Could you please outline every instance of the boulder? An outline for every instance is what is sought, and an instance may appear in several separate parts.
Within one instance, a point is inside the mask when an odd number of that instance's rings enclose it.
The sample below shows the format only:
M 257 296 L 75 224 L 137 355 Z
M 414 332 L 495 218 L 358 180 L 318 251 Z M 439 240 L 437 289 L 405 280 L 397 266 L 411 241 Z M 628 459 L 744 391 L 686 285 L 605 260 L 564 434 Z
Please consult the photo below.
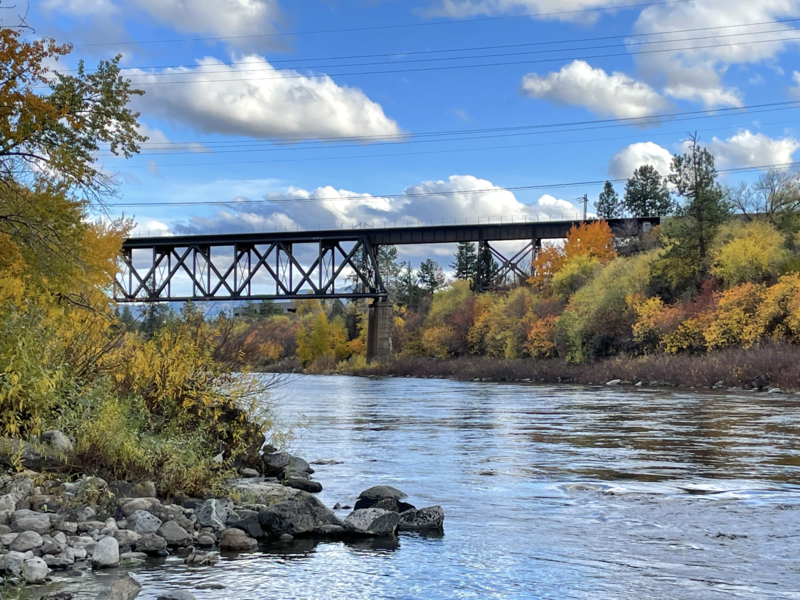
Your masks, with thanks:
M 95 600 L 134 600 L 140 593 L 142 586 L 134 579 L 129 575 L 126 574 L 123 578 L 117 580 L 112 583 L 109 590 L 98 595 Z
M 358 534 L 371 536 L 394 535 L 398 527 L 401 518 L 398 513 L 377 508 L 368 508 L 366 509 L 358 509 L 351 513 L 344 521 L 344 528 L 348 531 Z
M 390 498 L 385 498 L 375 503 L 371 508 L 378 508 L 400 513 L 417 508 L 408 503 L 398 500 Z
M 155 533 L 162 526 L 162 521 L 158 518 L 149 512 L 144 510 L 138 510 L 130 515 L 127 520 L 127 528 L 141 535 L 149 533 Z
M 154 505 L 160 502 L 154 497 L 147 497 L 145 498 L 138 498 L 131 500 L 123 505 L 121 509 L 123 516 L 128 517 L 137 511 L 147 511 Z
M 292 456 L 283 472 L 283 476 L 287 478 L 296 477 L 307 477 L 314 473 L 314 471 L 310 466 L 308 462 L 301 458 Z
M 244 468 L 240 470 L 240 475 L 244 478 L 256 478 L 260 477 L 260 473 L 257 470 L 249 468 Z
M 116 538 L 121 546 L 133 547 L 135 544 L 142 536 L 134 531 L 124 529 L 120 530 L 112 531 L 111 535 Z
M 153 533 L 149 533 L 143 535 L 135 544 L 135 550 L 138 552 L 142 552 L 150 554 L 157 554 L 159 555 L 166 551 L 167 543 L 165 539 Z
M 55 451 L 65 456 L 73 455 L 74 448 L 70 439 L 63 433 L 57 430 L 51 430 L 43 433 L 41 439 L 51 447 Z
M 264 467 L 264 475 L 274 477 L 280 475 L 289 464 L 293 457 L 289 454 L 284 452 L 278 452 L 274 453 L 263 455 L 262 460 Z
M 22 571 L 23 565 L 26 558 L 26 554 L 12 551 L 4 555 L 0 556 L 0 568 L 8 574 L 19 575 Z
M 33 531 L 41 535 L 49 532 L 51 526 L 49 516 L 44 513 L 40 513 L 24 509 L 15 511 L 12 515 L 11 520 L 11 526 L 13 530 L 18 532 Z
M 420 509 L 414 509 L 403 512 L 400 516 L 401 518 L 398 531 L 439 531 L 443 529 L 443 522 L 445 517 L 443 509 L 439 506 L 433 506 Z
M 312 533 L 316 529 L 325 525 L 342 525 L 340 519 L 314 496 L 304 492 L 299 492 L 293 499 L 276 503 L 261 510 L 258 515 L 258 520 L 261 527 L 267 534 L 276 537 L 286 533 L 296 536 Z
M 47 576 L 49 569 L 44 560 L 38 557 L 33 557 L 25 560 L 22 566 L 22 575 L 25 581 L 30 584 L 35 584 L 44 582 Z
M 58 556 L 49 555 L 42 557 L 49 569 L 56 570 L 61 570 L 70 569 L 75 563 L 74 557 L 70 556 Z
M 220 549 L 230 551 L 242 552 L 254 550 L 258 546 L 258 542 L 254 539 L 249 537 L 243 530 L 235 528 L 231 528 L 222 532 L 220 543 Z
M 21 533 L 13 540 L 9 546 L 10 551 L 22 552 L 22 553 L 42 547 L 44 542 L 42 537 L 34 531 L 26 531 Z
M 147 511 L 157 517 L 163 522 L 174 521 L 182 528 L 187 531 L 193 530 L 193 522 L 185 513 L 183 507 L 174 504 L 170 505 L 161 504 L 159 503 L 151 506 Z
M 230 526 L 241 530 L 254 538 L 260 538 L 264 536 L 264 533 L 258 521 L 258 513 L 253 513 L 255 514 L 247 515 L 232 523 L 231 523 L 229 519 L 228 523 Z
M 148 559 L 148 554 L 141 552 L 127 552 L 120 555 L 120 559 L 121 563 L 129 562 L 133 563 L 142 562 Z
M 216 538 L 211 535 L 207 534 L 202 534 L 197 539 L 197 545 L 201 547 L 210 547 L 216 545 Z
M 370 508 L 383 499 L 400 500 L 407 498 L 407 494 L 393 487 L 384 485 L 380 485 L 369 488 L 361 493 L 358 500 L 355 505 L 355 510 Z
M 107 536 L 98 541 L 94 549 L 92 556 L 92 566 L 95 568 L 106 568 L 118 566 L 120 561 L 119 545 L 117 541 L 114 537 Z
M 284 480 L 282 485 L 295 489 L 310 493 L 319 493 L 324 489 L 319 482 L 304 478 L 291 477 Z
M 62 457 L 45 445 L 39 444 L 35 445 L 21 440 L 10 438 L 0 438 L 0 463 L 12 467 L 16 467 L 20 462 L 25 468 L 38 472 L 60 466 L 62 463 Z
M 209 499 L 197 508 L 195 514 L 197 518 L 197 523 L 202 527 L 210 527 L 217 531 L 221 531 L 225 529 L 228 515 L 228 503 L 217 499 Z
M 168 546 L 177 547 L 188 546 L 192 540 L 192 536 L 174 521 L 167 521 L 161 525 L 157 532 L 160 537 L 164 538 Z
M 219 560 L 219 555 L 211 552 L 203 553 L 192 552 L 191 554 L 184 559 L 184 563 L 188 565 L 201 566 L 214 566 Z
M 288 500 L 295 496 L 300 491 L 295 489 L 285 487 L 279 483 L 275 482 L 251 481 L 244 481 L 234 484 L 233 489 L 244 499 L 249 503 L 267 505 Z

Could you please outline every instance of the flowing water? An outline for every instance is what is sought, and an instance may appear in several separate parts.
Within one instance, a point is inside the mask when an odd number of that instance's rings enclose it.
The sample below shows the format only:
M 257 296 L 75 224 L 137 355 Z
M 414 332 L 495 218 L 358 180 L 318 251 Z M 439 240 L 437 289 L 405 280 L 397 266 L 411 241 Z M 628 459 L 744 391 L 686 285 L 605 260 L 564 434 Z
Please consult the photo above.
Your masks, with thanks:
M 401 535 L 396 542 L 386 540 L 356 544 L 303 542 L 262 548 L 261 552 L 224 558 L 216 568 L 187 569 L 178 558 L 155 562 L 133 572 L 144 587 L 140 599 L 151 600 L 167 589 L 187 589 L 200 600 L 321 599 L 706 599 L 739 598 L 800 599 L 800 396 L 744 395 L 404 379 L 367 379 L 305 376 L 294 378 L 278 392 L 285 421 L 307 423 L 291 450 L 309 460 L 341 460 L 341 464 L 317 466 L 315 476 L 326 488 L 319 496 L 328 505 L 353 504 L 360 491 L 375 484 L 390 484 L 404 490 L 416 506 L 443 505 L 446 515 L 444 536 Z M 87 576 L 65 579 L 63 587 L 90 599 L 108 582 Z

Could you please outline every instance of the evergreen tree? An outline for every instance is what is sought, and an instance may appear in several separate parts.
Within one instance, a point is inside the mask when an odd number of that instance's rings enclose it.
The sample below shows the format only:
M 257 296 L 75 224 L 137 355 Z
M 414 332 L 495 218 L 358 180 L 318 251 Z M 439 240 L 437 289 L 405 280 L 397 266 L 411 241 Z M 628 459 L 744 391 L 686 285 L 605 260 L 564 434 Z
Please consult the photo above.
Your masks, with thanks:
M 124 330 L 133 332 L 138 329 L 138 323 L 129 305 L 124 304 L 121 311 L 117 306 L 117 317 Z
M 419 271 L 419 280 L 421 285 L 428 293 L 432 294 L 438 289 L 444 286 L 446 279 L 442 267 L 437 263 L 431 259 L 426 259 L 421 265 Z
M 610 181 L 606 181 L 603 191 L 600 194 L 596 207 L 596 211 L 599 217 L 603 219 L 611 219 L 621 217 L 623 212 L 623 207 L 620 202 L 618 195 Z
M 478 290 L 484 288 L 493 281 L 495 274 L 499 271 L 499 266 L 488 247 L 482 244 L 479 248 L 477 258 L 477 264 L 474 277 L 472 281 L 472 290 Z
M 408 307 L 413 310 L 417 310 L 424 293 L 424 291 L 419 284 L 419 280 L 410 263 L 405 262 L 400 264 L 400 271 L 397 280 L 396 300 L 399 305 Z
M 476 249 L 474 243 L 468 242 L 459 242 L 455 258 L 455 263 L 450 266 L 455 269 L 455 277 L 460 280 L 474 281 L 477 273 L 477 265 L 478 259 Z
M 375 251 L 378 270 L 384 285 L 390 295 L 394 292 L 397 283 L 397 279 L 400 269 L 397 263 L 397 259 L 398 255 L 396 247 L 392 245 L 382 245 L 377 247 Z M 353 259 L 353 261 L 360 271 L 366 275 L 372 272 L 372 265 L 365 255 L 359 252 Z M 352 284 L 354 289 L 362 290 L 364 286 L 363 282 L 355 272 L 348 277 L 348 282 Z
M 708 250 L 719 226 L 730 216 L 730 208 L 725 201 L 725 193 L 716 180 L 717 174 L 714 157 L 708 150 L 700 146 L 696 136 L 691 136 L 689 153 L 674 156 L 668 181 L 674 186 L 676 194 L 685 200 L 675 213 L 679 218 L 666 232 L 673 243 L 664 257 L 694 261 L 701 277 L 708 272 Z
M 652 165 L 644 165 L 635 170 L 633 177 L 627 180 L 624 201 L 624 208 L 634 217 L 652 217 L 667 216 L 673 212 L 673 204 L 665 180 Z

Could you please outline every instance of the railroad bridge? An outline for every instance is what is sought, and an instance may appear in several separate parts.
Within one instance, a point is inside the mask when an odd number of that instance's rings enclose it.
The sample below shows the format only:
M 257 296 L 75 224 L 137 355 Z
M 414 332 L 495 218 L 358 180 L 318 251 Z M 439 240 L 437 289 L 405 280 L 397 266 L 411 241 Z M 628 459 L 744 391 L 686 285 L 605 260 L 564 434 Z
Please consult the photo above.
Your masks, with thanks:
M 116 280 L 114 295 L 117 302 L 142 303 L 178 301 L 222 301 L 300 299 L 370 299 L 368 334 L 368 358 L 391 355 L 392 306 L 378 267 L 378 247 L 385 245 L 451 244 L 462 242 L 478 242 L 481 278 L 478 282 L 479 289 L 492 289 L 530 276 L 530 267 L 544 240 L 565 238 L 571 227 L 583 221 L 518 221 L 504 223 L 375 227 L 363 225 L 350 229 L 332 229 L 317 231 L 280 231 L 131 237 L 123 243 L 120 272 Z M 612 219 L 608 223 L 617 236 L 627 237 L 640 235 L 659 223 L 659 218 Z M 497 248 L 497 242 L 525 241 L 524 247 L 507 256 Z

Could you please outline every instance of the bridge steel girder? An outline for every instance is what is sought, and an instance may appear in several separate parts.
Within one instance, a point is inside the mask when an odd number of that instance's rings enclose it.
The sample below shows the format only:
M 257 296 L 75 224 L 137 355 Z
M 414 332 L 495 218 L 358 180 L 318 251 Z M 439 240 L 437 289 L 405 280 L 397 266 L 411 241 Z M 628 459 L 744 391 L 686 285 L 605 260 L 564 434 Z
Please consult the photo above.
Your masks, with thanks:
M 488 265 L 493 258 L 499 262 L 496 271 L 484 273 L 478 287 L 483 290 L 505 287 L 512 280 L 530 277 L 521 265 L 529 254 L 532 261 L 540 250 L 542 240 L 565 238 L 570 229 L 584 221 L 539 221 L 497 224 L 437 225 L 414 227 L 394 227 L 320 231 L 182 235 L 129 238 L 124 242 L 120 259 L 121 269 L 114 286 L 114 297 L 119 302 L 156 302 L 179 301 L 311 299 L 387 299 L 388 294 L 379 274 L 376 251 L 378 246 L 478 242 Z M 660 218 L 609 219 L 611 230 L 621 237 L 636 236 L 660 223 Z M 294 247 L 298 244 L 317 244 L 317 256 L 309 267 L 304 267 L 295 256 Z M 511 258 L 504 257 L 490 242 L 517 241 L 528 240 L 526 247 Z M 133 255 L 134 251 L 153 253 L 150 264 L 137 269 Z M 173 285 L 179 276 L 189 280 L 191 295 L 174 292 Z M 256 277 L 270 280 L 271 293 L 253 293 Z M 338 290 L 335 285 L 346 269 L 350 269 L 354 285 Z M 222 259 L 224 266 L 218 265 L 211 254 L 225 248 L 232 256 L 231 260 Z M 351 243 L 353 247 L 347 251 L 342 245 Z
M 343 241 L 316 240 L 318 247 L 317 256 L 310 266 L 304 267 L 294 255 L 295 240 L 268 240 L 259 242 L 212 243 L 202 240 L 183 245 L 180 240 L 170 239 L 174 243 L 153 245 L 149 247 L 123 246 L 120 272 L 115 280 L 114 297 L 117 302 L 157 302 L 180 301 L 309 299 L 314 298 L 337 299 L 384 299 L 389 297 L 378 271 L 376 250 L 363 233 L 348 251 L 342 245 Z M 133 250 L 152 250 L 152 259 L 144 267 L 136 268 Z M 337 291 L 337 280 L 349 268 L 353 285 Z M 173 293 L 173 284 L 178 277 L 184 277 L 184 287 L 191 287 L 191 294 Z M 254 280 L 260 276 L 259 286 L 272 288 L 268 293 L 253 293 Z M 227 250 L 230 256 L 216 261 L 212 255 L 214 248 Z

